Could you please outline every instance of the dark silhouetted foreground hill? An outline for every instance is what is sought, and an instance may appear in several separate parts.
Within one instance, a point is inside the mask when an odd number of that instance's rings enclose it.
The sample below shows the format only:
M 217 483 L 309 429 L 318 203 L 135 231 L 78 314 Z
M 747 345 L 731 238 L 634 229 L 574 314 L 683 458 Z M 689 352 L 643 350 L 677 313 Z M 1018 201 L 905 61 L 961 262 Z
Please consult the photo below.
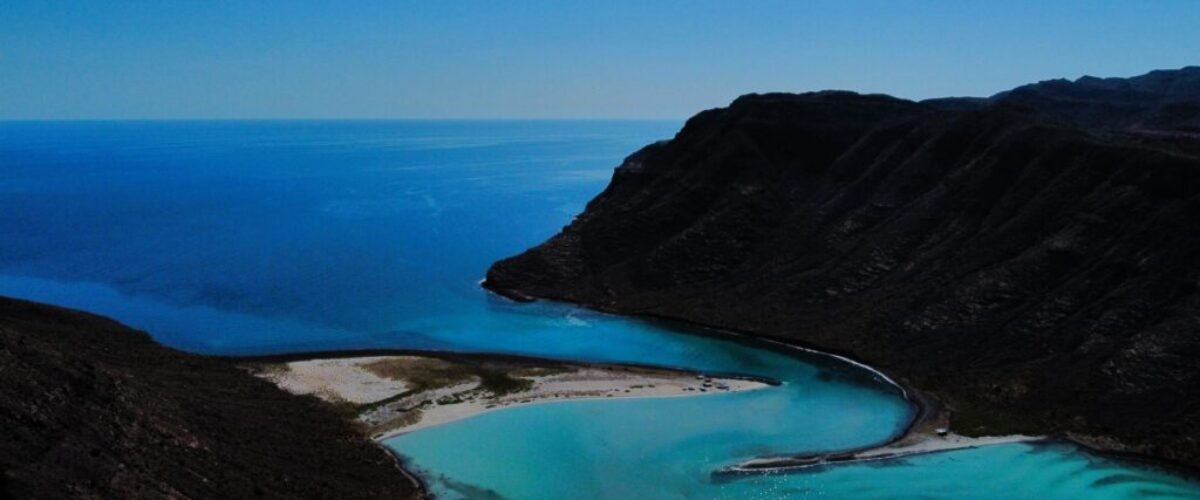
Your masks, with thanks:
M 616 169 L 610 185 L 562 232 L 541 245 L 491 267 L 484 286 L 516 298 L 541 297 L 573 301 L 616 312 L 670 317 L 823 347 L 856 356 L 935 393 L 952 411 L 953 426 L 970 433 L 1061 432 L 1094 444 L 1200 464 L 1200 160 L 1194 132 L 1200 107 L 1200 67 L 1133 78 L 1043 82 L 985 99 L 953 99 L 918 102 L 843 92 L 749 95 L 691 118 L 674 139 L 642 148 Z
M 0 498 L 413 498 L 417 492 L 386 451 L 370 442 L 330 407 L 313 398 L 293 396 L 237 368 L 229 361 L 186 354 L 157 345 L 146 335 L 104 318 L 59 308 L 0 298 Z

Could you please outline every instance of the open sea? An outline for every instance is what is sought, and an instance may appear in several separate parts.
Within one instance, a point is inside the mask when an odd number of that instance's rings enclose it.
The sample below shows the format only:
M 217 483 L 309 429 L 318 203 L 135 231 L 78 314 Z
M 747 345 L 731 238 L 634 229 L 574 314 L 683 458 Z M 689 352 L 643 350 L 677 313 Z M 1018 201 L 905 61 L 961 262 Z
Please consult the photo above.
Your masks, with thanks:
M 386 441 L 440 498 L 1170 498 L 1200 498 L 1200 483 L 1160 468 L 1099 456 L 1068 444 L 1009 444 L 794 473 L 730 477 L 713 472 L 748 458 L 787 453 L 846 449 L 885 441 L 904 428 L 912 413 L 896 388 L 869 371 L 820 355 L 784 352 L 553 303 L 516 304 L 488 294 L 477 286 L 491 262 L 535 245 L 558 231 L 606 184 L 620 159 L 647 143 L 671 137 L 681 123 L 618 121 L 85 121 L 77 122 L 0 122 L 0 294 L 62 305 L 107 315 L 146 331 L 164 344 L 201 354 L 240 355 L 361 348 L 402 348 L 519 354 L 563 359 L 638 363 L 776 378 L 784 385 L 763 390 L 689 398 L 560 402 L 507 409 L 403 435 Z

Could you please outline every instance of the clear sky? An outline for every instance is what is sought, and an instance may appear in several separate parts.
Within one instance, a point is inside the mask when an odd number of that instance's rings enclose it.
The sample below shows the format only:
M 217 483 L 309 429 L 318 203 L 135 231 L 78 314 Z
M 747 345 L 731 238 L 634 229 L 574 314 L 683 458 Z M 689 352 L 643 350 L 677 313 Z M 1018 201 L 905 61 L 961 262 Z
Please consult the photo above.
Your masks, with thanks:
M 1053 77 L 1130 76 L 1154 69 L 1200 64 L 1200 0 L 1058 1 L 848 1 L 669 1 L 665 0 L 529 1 L 258 1 L 0 0 L 0 118 L 682 118 L 752 91 L 803 91 L 837 88 L 921 98 L 949 95 L 987 95 L 1019 84 Z

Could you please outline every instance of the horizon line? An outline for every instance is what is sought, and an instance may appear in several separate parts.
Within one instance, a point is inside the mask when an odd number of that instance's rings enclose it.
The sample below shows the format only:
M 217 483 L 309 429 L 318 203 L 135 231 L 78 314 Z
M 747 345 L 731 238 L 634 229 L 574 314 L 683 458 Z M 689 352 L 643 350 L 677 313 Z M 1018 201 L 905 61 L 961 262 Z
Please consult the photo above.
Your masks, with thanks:
M 0 122 L 158 122 L 173 121 L 180 122 L 193 121 L 229 122 L 242 121 L 246 122 L 257 121 L 407 121 L 477 122 L 498 121 L 518 122 L 611 121 L 685 121 L 691 116 L 674 118 L 572 117 L 393 117 L 154 117 L 120 118 L 90 117 L 70 118 L 42 117 L 36 118 L 18 118 L 0 117 Z

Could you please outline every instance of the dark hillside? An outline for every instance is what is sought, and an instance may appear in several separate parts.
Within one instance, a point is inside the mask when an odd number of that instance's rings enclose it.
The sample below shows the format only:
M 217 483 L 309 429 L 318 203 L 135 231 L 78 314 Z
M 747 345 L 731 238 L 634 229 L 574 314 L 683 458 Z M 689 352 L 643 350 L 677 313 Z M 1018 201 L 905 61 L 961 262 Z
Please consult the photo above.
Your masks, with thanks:
M 186 354 L 160 346 L 144 334 L 104 318 L 54 307 L 0 298 L 0 498 L 410 498 L 418 494 L 386 451 L 369 441 L 334 409 L 314 398 L 292 396 L 222 360 Z
M 1061 432 L 1097 444 L 1200 464 L 1200 161 L 1188 114 L 1164 116 L 1163 108 L 1200 99 L 1196 67 L 1131 79 L 1038 84 L 985 100 L 937 100 L 923 103 L 840 92 L 743 96 L 726 108 L 704 111 L 688 121 L 675 138 L 637 151 L 617 168 L 609 185 L 569 227 L 536 248 L 493 265 L 484 286 L 514 297 L 543 297 L 578 302 L 610 311 L 677 318 L 841 351 L 882 367 L 939 396 L 954 413 L 954 425 L 964 433 Z

